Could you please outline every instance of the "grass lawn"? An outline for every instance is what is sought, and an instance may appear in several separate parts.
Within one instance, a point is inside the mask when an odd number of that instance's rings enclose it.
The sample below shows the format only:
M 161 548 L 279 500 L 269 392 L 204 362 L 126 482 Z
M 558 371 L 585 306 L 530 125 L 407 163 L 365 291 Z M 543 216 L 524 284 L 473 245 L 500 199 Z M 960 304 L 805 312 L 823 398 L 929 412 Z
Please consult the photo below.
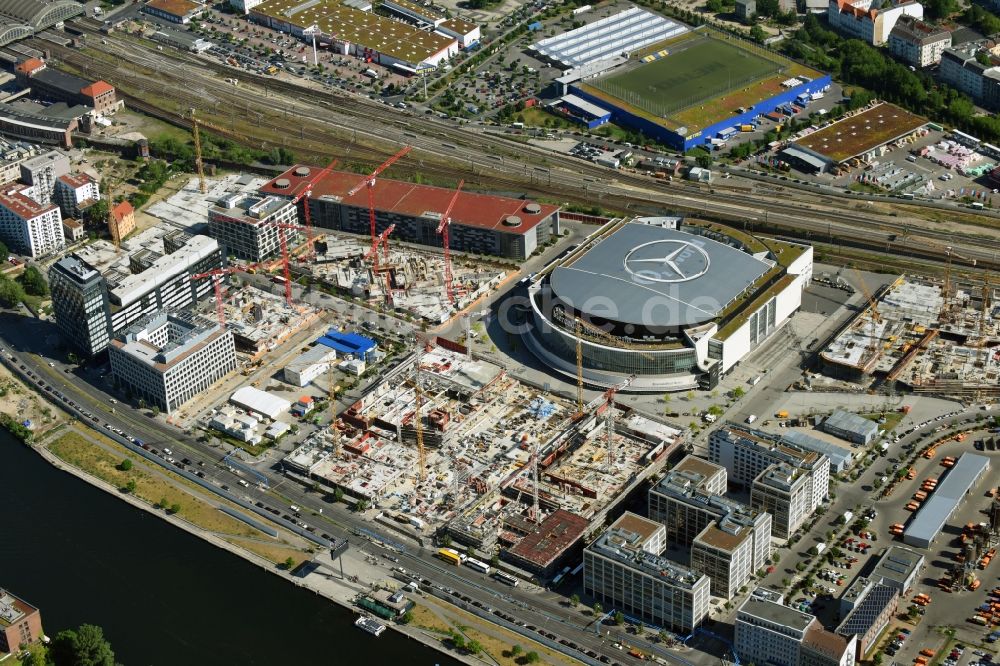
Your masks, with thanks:
M 410 624 L 437 633 L 446 634 L 452 627 L 423 604 L 417 603 L 411 611 L 413 618 Z
M 455 622 L 462 625 L 461 633 L 469 640 L 478 641 L 483 647 L 483 652 L 489 654 L 500 666 L 520 666 L 519 662 L 510 654 L 512 645 L 520 645 L 523 650 L 522 654 L 532 651 L 539 653 L 543 663 L 558 664 L 578 664 L 579 662 L 561 653 L 546 647 L 525 637 L 498 626 L 490 624 L 489 634 L 479 629 L 485 621 L 467 612 L 444 603 L 440 604 L 446 608 L 450 616 L 466 618 Z M 414 621 L 416 624 L 418 614 L 414 608 Z M 494 635 L 506 636 L 504 641 Z M 422 611 L 432 615 L 430 611 Z
M 905 414 L 897 411 L 887 412 L 883 415 L 885 415 L 886 420 L 884 424 L 880 425 L 880 428 L 885 430 L 887 434 L 891 432 L 898 426 Z M 864 414 L 863 416 L 868 419 L 876 422 L 882 417 L 882 413 L 875 413 L 873 414 Z
M 592 85 L 649 112 L 659 116 L 702 102 L 776 73 L 780 68 L 778 63 L 755 54 L 728 42 L 714 39 L 705 39 L 653 62 L 632 68 L 625 72 L 594 81 Z
M 31 653 L 35 656 L 35 662 L 39 664 L 44 664 L 47 650 L 45 646 L 41 643 L 33 643 L 27 647 L 27 651 Z M 0 663 L 3 666 L 21 666 L 22 661 L 12 654 L 8 656 L 7 653 L 0 651 Z
M 283 564 L 290 557 L 295 561 L 296 566 L 311 556 L 289 544 L 281 543 L 269 543 L 257 540 L 234 537 L 225 537 L 225 540 L 237 546 L 260 556 L 276 564 Z
M 140 467 L 140 459 L 123 448 L 121 456 L 117 457 L 75 432 L 67 432 L 46 447 L 60 459 L 119 488 L 123 488 L 130 479 L 136 482 L 135 495 L 153 505 L 165 497 L 169 505 L 180 504 L 180 517 L 204 529 L 222 534 L 241 536 L 260 536 L 258 531 L 220 511 L 215 507 L 175 486 L 184 482 L 178 478 L 172 484 L 162 477 Z M 116 468 L 125 457 L 132 458 L 134 466 L 128 473 Z

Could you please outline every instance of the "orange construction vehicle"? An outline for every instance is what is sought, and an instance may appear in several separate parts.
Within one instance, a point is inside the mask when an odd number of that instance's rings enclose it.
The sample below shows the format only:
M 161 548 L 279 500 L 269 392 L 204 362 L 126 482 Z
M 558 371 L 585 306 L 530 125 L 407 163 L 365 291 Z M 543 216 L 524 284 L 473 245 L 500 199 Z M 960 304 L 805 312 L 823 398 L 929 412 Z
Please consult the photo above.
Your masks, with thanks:
M 908 511 L 915 511 L 919 508 L 920 504 L 918 502 L 910 501 L 904 508 Z
M 907 480 L 911 480 L 915 478 L 916 474 L 916 470 L 913 468 L 909 468 L 908 473 L 907 471 L 906 478 Z
M 923 491 L 918 491 L 913 495 L 913 499 L 917 501 L 922 502 L 927 499 L 927 493 Z
M 924 452 L 922 455 L 925 459 L 929 459 L 933 458 L 936 452 L 936 448 L 931 448 Z

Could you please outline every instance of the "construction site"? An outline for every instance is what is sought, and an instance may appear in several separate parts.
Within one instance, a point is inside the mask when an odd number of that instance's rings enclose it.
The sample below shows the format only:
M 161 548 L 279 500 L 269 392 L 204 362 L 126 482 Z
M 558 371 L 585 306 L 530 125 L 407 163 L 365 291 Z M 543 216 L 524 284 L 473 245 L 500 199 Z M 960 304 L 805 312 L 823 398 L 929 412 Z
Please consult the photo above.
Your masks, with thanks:
M 389 247 L 388 238 L 391 228 L 380 234 L 382 252 L 376 268 L 372 261 L 370 243 L 356 235 L 325 232 L 324 242 L 318 243 L 315 262 L 302 262 L 292 269 L 296 272 L 304 270 L 316 281 L 340 293 L 364 300 L 375 306 L 385 303 L 397 312 L 433 324 L 444 323 L 460 311 L 499 286 L 508 275 L 507 269 L 497 264 L 454 256 L 451 262 L 453 299 L 449 299 L 445 283 L 446 269 L 443 253 L 396 243 Z
M 371 503 L 395 527 L 419 537 L 445 532 L 456 542 L 489 553 L 498 552 L 515 566 L 534 574 L 546 575 L 564 555 L 568 555 L 592 527 L 599 527 L 610 510 L 629 497 L 684 441 L 686 431 L 616 404 L 614 388 L 587 405 L 576 404 L 513 380 L 497 365 L 469 356 L 464 347 L 440 338 L 427 344 L 338 418 L 332 428 L 318 431 L 282 461 L 292 471 Z
M 983 282 L 976 284 L 950 279 L 950 270 L 943 281 L 904 276 L 897 279 L 876 294 L 866 293 L 866 302 L 859 313 L 835 337 L 829 346 L 819 354 L 825 374 L 876 388 L 882 386 L 922 393 L 995 399 L 1000 393 L 1000 336 L 996 322 L 997 311 L 994 287 L 990 283 L 988 274 Z

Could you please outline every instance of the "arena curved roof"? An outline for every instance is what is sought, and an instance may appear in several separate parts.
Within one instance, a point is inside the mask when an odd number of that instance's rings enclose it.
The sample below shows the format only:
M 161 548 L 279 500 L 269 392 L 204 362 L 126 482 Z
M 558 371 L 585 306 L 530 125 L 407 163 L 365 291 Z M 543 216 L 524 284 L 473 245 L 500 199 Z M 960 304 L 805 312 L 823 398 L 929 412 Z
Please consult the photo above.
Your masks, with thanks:
M 713 320 L 733 301 L 771 268 L 771 264 L 733 247 L 702 236 L 640 222 L 628 222 L 610 234 L 583 255 L 555 268 L 550 275 L 550 285 L 555 296 L 579 312 L 606 320 L 648 328 L 690 326 Z
M 0 5 L 0 15 L 25 23 L 36 30 L 40 30 L 51 26 L 58 22 L 82 13 L 83 7 L 80 3 L 73 0 L 7 0 Z
M 0 46 L 31 35 L 82 13 L 84 5 L 73 0 L 6 0 L 0 4 Z

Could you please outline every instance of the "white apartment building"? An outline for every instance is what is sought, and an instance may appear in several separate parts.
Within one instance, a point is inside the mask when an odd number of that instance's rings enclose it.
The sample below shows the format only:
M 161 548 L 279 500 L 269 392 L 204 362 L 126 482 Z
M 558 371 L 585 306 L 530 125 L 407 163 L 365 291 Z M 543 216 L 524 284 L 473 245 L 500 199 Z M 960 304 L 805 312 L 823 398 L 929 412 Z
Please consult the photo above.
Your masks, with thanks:
M 808 473 L 790 464 L 783 462 L 767 468 L 754 480 L 751 490 L 751 506 L 755 509 L 768 513 L 774 518 L 772 527 L 774 535 L 780 538 L 788 538 L 808 519 L 812 512 L 809 477 Z
M 615 608 L 644 621 L 680 632 L 688 632 L 700 625 L 709 612 L 710 596 L 710 582 L 708 577 L 660 556 L 666 545 L 666 532 L 662 525 L 627 511 L 603 534 L 584 550 L 584 584 L 586 592 L 608 608 Z
M 0 237 L 12 251 L 33 257 L 39 257 L 65 248 L 65 239 L 59 207 L 51 204 L 41 204 L 25 194 L 26 187 L 19 185 L 0 192 Z
M 952 46 L 952 35 L 950 31 L 944 28 L 932 25 L 910 16 L 902 16 L 897 22 L 889 34 L 888 45 L 892 54 L 917 67 L 927 67 L 939 62 L 945 49 Z
M 88 204 L 98 201 L 101 197 L 97 182 L 87 174 L 79 173 L 63 174 L 56 179 L 53 194 L 53 202 L 59 206 L 63 217 L 72 218 L 79 218 L 84 207 Z
M 32 187 L 30 196 L 40 203 L 46 204 L 50 203 L 57 179 L 61 176 L 70 173 L 71 164 L 68 155 L 55 149 L 20 162 L 21 181 Z
M 726 488 L 726 469 L 689 454 L 658 483 L 649 490 L 648 497 L 650 518 L 664 526 L 669 542 L 691 547 L 691 568 L 710 576 L 712 595 L 731 599 L 748 582 L 756 571 L 764 567 L 770 555 L 771 515 L 755 510 L 722 495 Z
M 282 229 L 280 225 L 296 225 L 298 221 L 296 205 L 286 198 L 271 196 L 261 197 L 238 193 L 221 197 L 209 211 L 209 222 L 208 233 L 220 243 L 226 256 L 232 255 L 255 263 L 280 254 L 280 235 L 284 234 L 289 241 L 297 235 L 296 229 Z
M 856 655 L 856 639 L 842 637 L 825 630 L 815 617 L 783 605 L 777 602 L 751 596 L 738 609 L 735 625 L 734 648 L 742 663 L 769 664 L 776 666 L 852 666 Z
M 173 312 L 160 311 L 135 324 L 111 341 L 109 348 L 109 359 L 113 376 L 134 398 L 143 400 L 149 405 L 155 405 L 169 414 L 236 368 L 235 346 L 232 333 L 216 323 L 185 312 Z
M 784 462 L 800 469 L 807 473 L 809 493 L 809 514 L 825 501 L 829 491 L 830 462 L 826 455 L 807 450 L 779 436 L 750 428 L 740 424 L 730 422 L 712 432 L 709 438 L 709 460 L 726 468 L 730 480 L 748 488 L 767 467 Z
M 875 46 L 881 46 L 888 41 L 889 35 L 898 20 L 903 16 L 911 16 L 919 19 L 923 19 L 923 6 L 912 0 L 887 0 L 881 3 L 874 0 L 829 0 L 827 16 L 830 27 L 847 36 L 859 39 Z

